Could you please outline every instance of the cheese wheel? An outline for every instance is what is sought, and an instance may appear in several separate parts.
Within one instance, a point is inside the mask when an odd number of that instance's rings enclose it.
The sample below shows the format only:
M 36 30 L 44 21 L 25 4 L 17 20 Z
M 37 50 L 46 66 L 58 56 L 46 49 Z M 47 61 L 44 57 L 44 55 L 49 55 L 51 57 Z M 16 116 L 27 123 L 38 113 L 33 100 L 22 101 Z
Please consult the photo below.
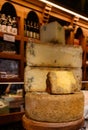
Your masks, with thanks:
M 83 117 L 84 107 L 84 96 L 82 92 L 78 92 L 74 94 L 60 95 L 51 95 L 47 93 L 30 92 L 28 92 L 27 94 L 26 92 L 25 99 L 25 112 L 27 117 L 34 120 L 44 122 L 44 121 L 47 122 L 60 122 L 58 123 L 67 122 L 74 121 L 79 119 Z
M 47 24 L 42 25 L 40 29 L 40 40 L 43 42 L 52 42 L 65 45 L 65 31 L 63 27 L 64 26 L 62 26 L 56 21 L 52 22 L 51 22 Z
M 52 71 L 59 71 L 63 70 L 61 71 L 65 70 L 72 71 L 74 75 L 77 82 L 76 85 L 77 90 L 78 92 L 81 88 L 82 73 L 82 69 L 80 68 L 70 68 L 72 69 L 68 68 L 70 69 L 66 68 L 54 68 L 40 67 L 31 67 L 27 66 L 25 67 L 24 76 L 24 88 L 26 92 L 31 91 L 36 91 L 45 92 L 46 90 L 47 85 L 46 82 L 47 78 L 47 74 Z M 64 76 L 63 77 L 64 79 Z
M 67 45 L 60 45 L 56 44 L 44 43 L 46 44 L 39 43 L 41 44 L 37 43 L 28 42 L 26 48 L 26 61 L 28 66 L 41 66 L 45 67 L 43 66 L 50 67 L 82 67 L 82 50 L 81 46 Z
M 48 73 L 47 78 L 48 87 L 50 87 L 51 91 L 51 93 L 56 94 L 64 94 L 73 93 L 79 90 L 78 89 L 78 88 L 76 80 L 73 73 L 71 72 L 73 71 L 69 71 L 63 70 L 61 71 L 53 71 Z

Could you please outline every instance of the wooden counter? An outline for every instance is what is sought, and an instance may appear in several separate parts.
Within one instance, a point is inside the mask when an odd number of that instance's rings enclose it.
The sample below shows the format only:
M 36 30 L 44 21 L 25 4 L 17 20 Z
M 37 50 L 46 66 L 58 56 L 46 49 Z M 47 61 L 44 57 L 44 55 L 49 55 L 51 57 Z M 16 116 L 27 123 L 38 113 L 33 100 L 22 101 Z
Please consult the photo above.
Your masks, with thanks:
M 24 114 L 24 112 L 14 112 L 12 113 L 7 114 L 3 115 L 5 114 L 1 115 L 0 116 L 0 125 L 11 123 L 21 121 Z

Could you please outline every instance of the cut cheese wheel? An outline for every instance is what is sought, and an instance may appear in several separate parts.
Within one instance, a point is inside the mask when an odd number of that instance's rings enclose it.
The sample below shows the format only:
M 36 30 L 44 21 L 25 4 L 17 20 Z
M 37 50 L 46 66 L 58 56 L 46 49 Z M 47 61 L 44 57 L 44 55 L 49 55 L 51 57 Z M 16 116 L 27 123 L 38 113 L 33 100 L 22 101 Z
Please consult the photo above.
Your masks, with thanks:
M 26 93 L 25 100 L 25 112 L 28 118 L 38 121 L 44 122 L 42 121 L 49 122 L 60 122 L 58 123 L 64 122 L 68 122 L 77 120 L 83 117 L 84 109 L 84 96 L 82 92 L 78 92 L 74 94 L 60 95 L 51 95 L 47 93 L 30 92 L 28 93 Z
M 51 93 L 56 94 L 64 94 L 73 93 L 79 90 L 78 89 L 78 88 L 76 80 L 73 73 L 71 72 L 73 71 L 69 71 L 64 70 L 60 71 L 53 71 L 48 73 L 47 78 L 48 87 L 51 89 Z
M 29 42 L 26 47 L 26 57 L 27 65 L 30 66 L 41 66 L 45 67 L 43 66 L 49 67 L 47 66 L 52 67 L 82 67 L 82 50 L 81 46 L 68 45 L 64 45 L 52 44 L 48 43 L 42 44 L 43 43 L 38 44 L 40 43 L 35 43 Z
M 24 87 L 26 92 L 31 91 L 36 91 L 45 92 L 46 90 L 47 84 L 46 86 L 47 75 L 49 72 L 54 71 L 59 71 L 63 70 L 61 71 L 65 70 L 72 71 L 74 75 L 77 82 L 76 87 L 78 92 L 81 88 L 82 73 L 82 69 L 80 68 L 70 68 L 72 69 L 68 68 L 70 69 L 64 68 L 54 68 L 40 67 L 32 67 L 26 66 L 24 74 Z M 63 77 L 64 79 L 64 76 Z

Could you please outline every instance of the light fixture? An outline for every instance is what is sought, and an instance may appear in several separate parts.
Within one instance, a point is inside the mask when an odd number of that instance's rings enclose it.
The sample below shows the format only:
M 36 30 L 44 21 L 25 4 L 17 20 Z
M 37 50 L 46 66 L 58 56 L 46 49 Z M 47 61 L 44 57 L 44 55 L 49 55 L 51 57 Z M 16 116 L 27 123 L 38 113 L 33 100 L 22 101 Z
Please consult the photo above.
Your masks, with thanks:
M 38 0 L 44 3 L 48 4 L 56 8 L 66 12 L 67 13 L 68 13 L 75 16 L 76 17 L 80 18 L 84 20 L 88 21 L 88 18 L 84 16 L 70 10 L 58 5 L 47 0 Z

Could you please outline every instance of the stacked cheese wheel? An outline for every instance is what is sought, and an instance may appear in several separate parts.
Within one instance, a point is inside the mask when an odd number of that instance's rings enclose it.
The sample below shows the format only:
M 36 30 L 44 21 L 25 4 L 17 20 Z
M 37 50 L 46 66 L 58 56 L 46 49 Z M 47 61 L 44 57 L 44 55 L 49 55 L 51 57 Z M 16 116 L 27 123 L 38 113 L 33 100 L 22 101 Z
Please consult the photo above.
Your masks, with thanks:
M 52 123 L 56 122 L 60 123 L 73 121 L 81 119 L 83 117 L 84 103 L 84 97 L 82 92 L 81 91 L 82 69 L 81 71 L 82 63 L 82 48 L 79 46 L 75 46 L 63 45 L 47 43 L 37 43 L 37 44 L 32 41 L 31 41 L 27 44 L 26 51 L 26 55 L 27 65 L 25 69 L 24 78 L 24 84 L 26 93 L 25 100 L 25 112 L 27 117 L 34 120 L 42 122 L 52 122 Z

